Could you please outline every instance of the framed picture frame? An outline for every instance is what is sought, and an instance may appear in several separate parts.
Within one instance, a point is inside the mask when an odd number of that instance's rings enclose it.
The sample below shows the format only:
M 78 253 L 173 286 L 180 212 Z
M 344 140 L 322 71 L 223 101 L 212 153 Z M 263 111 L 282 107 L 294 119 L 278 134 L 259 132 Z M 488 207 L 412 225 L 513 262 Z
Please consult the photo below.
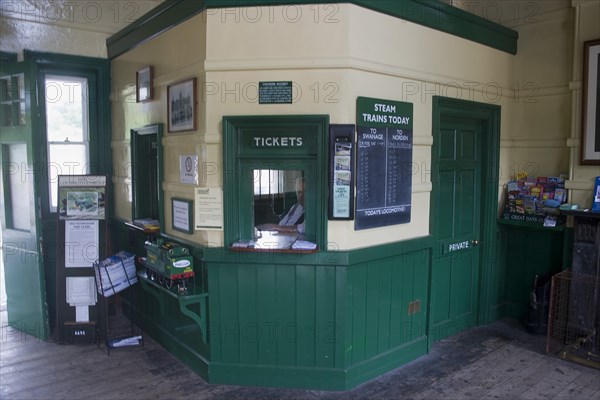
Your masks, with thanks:
M 193 200 L 184 199 L 180 198 L 171 198 L 172 224 L 172 229 L 178 231 L 183 232 L 189 234 L 193 234 L 194 229 L 193 220 Z
M 168 86 L 168 102 L 167 106 L 168 110 L 168 133 L 178 132 L 191 131 L 196 130 L 196 78 L 192 78 Z
M 584 42 L 583 84 L 581 154 L 581 159 L 580 163 L 583 165 L 600 165 L 600 114 L 598 110 L 600 106 L 600 39 Z
M 137 71 L 136 72 L 136 102 L 145 102 L 149 101 L 153 99 L 153 66 L 149 66 Z

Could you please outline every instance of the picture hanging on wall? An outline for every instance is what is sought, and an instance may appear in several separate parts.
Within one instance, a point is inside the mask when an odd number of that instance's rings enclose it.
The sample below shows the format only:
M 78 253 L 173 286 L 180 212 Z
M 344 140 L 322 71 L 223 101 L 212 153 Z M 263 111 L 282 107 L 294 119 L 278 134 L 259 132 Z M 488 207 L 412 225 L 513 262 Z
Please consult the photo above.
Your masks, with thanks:
M 136 102 L 144 102 L 149 101 L 153 99 L 153 68 L 151 65 L 136 72 Z
M 192 131 L 196 129 L 196 78 L 193 78 L 168 86 L 168 132 L 175 132 Z
M 600 114 L 598 110 L 600 106 L 600 39 L 584 42 L 584 60 L 583 83 L 582 133 L 581 141 L 581 164 L 588 165 L 600 165 Z

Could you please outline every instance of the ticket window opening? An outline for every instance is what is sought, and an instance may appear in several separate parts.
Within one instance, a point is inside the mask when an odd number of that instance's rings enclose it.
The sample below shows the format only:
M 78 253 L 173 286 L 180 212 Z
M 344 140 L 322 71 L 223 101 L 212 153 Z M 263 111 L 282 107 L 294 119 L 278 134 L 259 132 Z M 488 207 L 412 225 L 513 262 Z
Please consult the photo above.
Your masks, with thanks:
M 306 215 L 305 193 L 307 186 L 303 170 L 284 170 L 256 169 L 253 171 L 254 183 L 253 209 L 256 240 L 266 235 L 289 234 L 299 239 L 305 237 L 306 231 L 305 219 Z

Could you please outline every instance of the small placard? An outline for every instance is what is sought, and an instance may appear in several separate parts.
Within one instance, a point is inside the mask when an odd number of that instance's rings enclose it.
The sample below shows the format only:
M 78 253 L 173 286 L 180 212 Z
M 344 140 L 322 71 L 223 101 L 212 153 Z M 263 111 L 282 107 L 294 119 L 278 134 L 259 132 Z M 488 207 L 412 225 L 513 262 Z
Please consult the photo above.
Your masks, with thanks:
M 198 155 L 180 155 L 180 183 L 185 184 L 189 184 L 198 185 Z
M 192 219 L 193 211 L 193 201 L 184 199 L 172 198 L 172 228 L 175 230 L 190 234 L 194 233 L 193 232 L 193 217 Z
M 223 193 L 221 188 L 195 188 L 195 229 L 200 230 L 223 230 Z
M 292 81 L 274 81 L 272 82 L 259 82 L 259 104 L 292 104 Z

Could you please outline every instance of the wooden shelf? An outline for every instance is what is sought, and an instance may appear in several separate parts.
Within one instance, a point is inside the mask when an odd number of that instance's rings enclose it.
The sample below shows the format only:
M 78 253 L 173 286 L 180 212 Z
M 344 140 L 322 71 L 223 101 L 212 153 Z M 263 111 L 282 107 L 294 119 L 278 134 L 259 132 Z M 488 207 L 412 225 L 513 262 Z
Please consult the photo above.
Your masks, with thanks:
M 565 226 L 564 223 L 557 224 L 557 226 L 553 227 L 546 227 L 541 224 L 537 223 L 530 222 L 509 220 L 502 218 L 498 218 L 497 221 L 498 224 L 506 226 L 512 226 L 526 229 L 555 231 L 558 232 L 564 231 Z
M 202 335 L 202 339 L 205 344 L 207 343 L 207 305 L 208 293 L 193 285 L 189 288 L 185 294 L 180 293 L 176 286 L 169 289 L 150 279 L 145 272 L 139 271 L 137 275 L 143 289 L 152 295 L 159 303 L 161 315 L 166 315 L 165 296 L 176 300 L 179 304 L 180 311 L 195 322 L 200 328 Z M 197 303 L 200 307 L 200 313 L 196 313 L 191 307 Z

